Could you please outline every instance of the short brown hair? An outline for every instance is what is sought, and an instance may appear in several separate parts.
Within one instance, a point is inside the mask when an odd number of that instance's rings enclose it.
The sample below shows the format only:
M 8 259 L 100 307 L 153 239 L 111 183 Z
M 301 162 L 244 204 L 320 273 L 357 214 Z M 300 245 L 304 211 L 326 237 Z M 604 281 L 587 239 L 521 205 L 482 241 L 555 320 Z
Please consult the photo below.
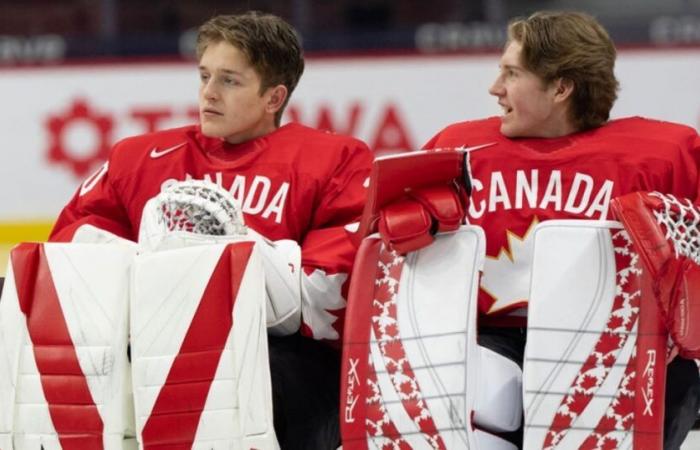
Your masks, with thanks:
M 274 117 L 278 126 L 283 111 L 304 70 L 303 52 L 297 35 L 293 27 L 278 16 L 252 11 L 243 14 L 235 15 L 219 15 L 207 21 L 199 28 L 196 43 L 197 56 L 200 60 L 208 45 L 213 43 L 226 42 L 232 45 L 242 52 L 261 79 L 261 94 L 269 88 L 282 84 L 287 88 L 288 94 L 284 104 Z
M 521 64 L 548 83 L 560 78 L 572 80 L 574 87 L 571 114 L 574 123 L 580 131 L 596 127 L 608 120 L 610 111 L 616 99 L 619 84 L 614 74 L 616 50 L 612 41 L 603 26 L 593 17 L 585 13 L 573 12 L 537 12 L 529 17 L 516 19 L 510 22 L 508 28 L 508 41 L 516 41 L 522 45 Z

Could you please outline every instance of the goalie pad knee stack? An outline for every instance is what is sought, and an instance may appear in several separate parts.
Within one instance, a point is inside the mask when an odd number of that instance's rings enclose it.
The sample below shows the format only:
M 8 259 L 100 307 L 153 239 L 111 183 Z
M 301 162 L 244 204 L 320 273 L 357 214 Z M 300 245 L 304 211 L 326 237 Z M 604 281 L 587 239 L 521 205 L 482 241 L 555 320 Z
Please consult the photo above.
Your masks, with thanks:
M 497 436 L 496 432 L 516 430 L 520 424 L 521 398 L 520 369 L 516 364 L 476 344 L 476 296 L 479 274 L 484 259 L 484 238 L 481 228 L 465 226 L 454 232 L 436 235 L 431 245 L 403 256 L 387 249 L 378 236 L 366 238 L 357 255 L 350 291 L 344 341 L 341 386 L 341 427 L 344 449 L 394 448 L 493 449 L 514 450 L 515 446 Z
M 135 437 L 127 355 L 127 306 L 129 269 L 136 248 L 126 245 L 50 244 L 21 244 L 12 251 L 0 309 L 0 447 L 4 450 L 43 449 L 130 449 Z
M 137 431 L 141 446 L 147 449 L 174 448 L 215 449 L 244 448 L 275 449 L 277 445 L 272 422 L 272 405 L 265 320 L 265 296 L 262 263 L 253 241 L 241 241 L 236 243 L 194 246 L 185 248 L 145 253 L 137 256 L 134 267 L 131 313 L 132 365 Z

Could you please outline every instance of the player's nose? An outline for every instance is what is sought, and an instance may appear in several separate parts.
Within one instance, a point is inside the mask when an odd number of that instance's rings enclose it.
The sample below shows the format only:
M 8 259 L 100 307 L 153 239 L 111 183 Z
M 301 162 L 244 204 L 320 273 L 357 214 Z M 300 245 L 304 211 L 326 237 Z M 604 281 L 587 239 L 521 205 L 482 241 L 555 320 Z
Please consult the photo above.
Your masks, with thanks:
M 218 94 L 214 84 L 211 79 L 202 85 L 202 94 L 205 99 L 210 100 L 214 100 L 217 98 Z
M 499 75 L 494 81 L 491 85 L 488 90 L 489 94 L 495 96 L 503 96 L 505 93 L 504 85 L 503 84 L 501 75 Z

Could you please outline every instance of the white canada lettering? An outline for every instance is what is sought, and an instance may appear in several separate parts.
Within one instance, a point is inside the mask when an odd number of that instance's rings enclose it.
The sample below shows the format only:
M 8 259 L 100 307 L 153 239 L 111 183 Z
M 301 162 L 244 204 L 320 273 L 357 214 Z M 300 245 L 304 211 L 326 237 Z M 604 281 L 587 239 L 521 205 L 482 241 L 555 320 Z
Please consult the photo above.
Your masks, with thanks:
M 260 176 L 256 176 L 248 190 L 245 201 L 243 204 L 243 210 L 251 214 L 259 214 L 263 209 L 270 190 L 270 181 L 268 178 Z M 257 195 L 257 202 L 253 207 L 253 201 Z
M 290 186 L 288 182 L 283 182 L 275 190 L 271 180 L 264 176 L 256 175 L 248 187 L 245 176 L 240 174 L 235 176 L 230 186 L 223 185 L 223 172 L 217 172 L 213 174 L 204 174 L 202 179 L 217 184 L 230 192 L 235 200 L 241 207 L 243 213 L 254 215 L 259 214 L 266 219 L 272 218 L 277 223 L 281 223 Z M 161 191 L 179 180 L 174 179 L 168 179 L 161 184 Z M 192 175 L 186 173 L 185 180 L 195 179 Z
M 245 199 L 245 177 L 241 176 L 236 176 L 232 184 L 229 189 L 230 192 L 234 198 L 238 203 L 242 205 Z
M 538 183 L 538 172 L 536 169 L 531 171 L 529 181 L 525 172 L 520 170 L 516 172 L 516 195 L 515 208 L 518 209 L 522 208 L 522 203 L 523 195 L 526 196 L 529 208 L 535 208 L 537 203 Z
M 548 184 L 545 189 L 545 193 L 540 204 L 540 209 L 547 209 L 550 203 L 553 203 L 553 208 L 557 211 L 561 210 L 562 191 L 561 172 L 558 170 L 553 170 L 550 176 Z
M 288 183 L 283 183 L 280 188 L 275 194 L 270 202 L 263 212 L 262 217 L 267 219 L 274 213 L 276 217 L 280 218 L 283 212 L 284 206 L 285 201 L 288 193 L 289 185 Z
M 473 201 L 476 196 L 472 194 L 473 198 L 469 205 L 469 213 L 470 217 L 475 218 L 480 218 L 484 213 L 486 208 L 484 199 L 479 201 L 479 209 L 477 210 L 475 206 L 477 202 Z M 480 180 L 473 177 L 471 181 L 472 187 L 472 192 L 475 193 L 483 190 L 483 185 Z
M 504 210 L 508 210 L 511 209 L 511 205 L 507 189 L 502 174 L 499 172 L 493 172 L 491 180 L 490 191 L 489 212 L 493 212 L 497 207 L 500 202 Z
M 577 214 L 583 212 L 586 206 L 589 202 L 590 197 L 593 186 L 593 179 L 588 175 L 576 173 L 565 207 L 566 211 Z M 578 205 L 575 205 L 576 200 L 579 196 L 579 191 L 583 183 L 585 185 Z
M 562 170 L 552 170 L 548 172 L 540 169 L 516 170 L 513 178 L 512 173 L 506 176 L 500 171 L 491 172 L 488 179 L 472 178 L 472 200 L 469 207 L 469 216 L 474 219 L 480 218 L 486 212 L 524 208 L 559 211 L 574 215 L 597 219 L 605 219 L 608 213 L 610 201 L 612 197 L 614 184 L 611 180 L 596 181 L 591 175 L 577 172 L 572 176 L 562 177 Z
M 614 183 L 610 180 L 606 180 L 594 199 L 591 203 L 589 208 L 585 214 L 588 217 L 593 217 L 596 212 L 600 213 L 600 218 L 606 218 L 612 194 Z

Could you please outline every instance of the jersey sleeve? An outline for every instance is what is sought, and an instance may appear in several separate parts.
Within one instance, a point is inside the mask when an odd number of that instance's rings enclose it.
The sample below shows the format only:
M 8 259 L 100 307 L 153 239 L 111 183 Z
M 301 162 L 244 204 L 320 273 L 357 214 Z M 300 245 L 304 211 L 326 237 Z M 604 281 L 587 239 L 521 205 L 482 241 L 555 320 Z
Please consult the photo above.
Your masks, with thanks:
M 673 172 L 670 191 L 666 192 L 662 192 L 662 194 L 672 194 L 677 197 L 688 198 L 698 205 L 700 201 L 700 137 L 696 131 L 692 128 L 683 126 L 674 128 L 668 133 L 670 141 L 679 147 L 678 157 L 673 163 Z
M 86 179 L 79 187 L 67 205 L 63 208 L 56 221 L 49 237 L 49 241 L 70 242 L 78 229 L 84 225 L 90 225 L 109 232 L 126 239 L 135 240 L 135 234 L 125 209 L 118 193 L 114 186 L 114 174 L 113 165 L 111 158 L 93 174 Z M 113 155 L 116 148 L 112 150 Z
M 424 150 L 428 150 L 436 148 L 438 142 L 441 136 L 442 132 L 443 131 L 440 131 L 424 144 L 422 148 Z
M 366 196 L 366 185 L 371 169 L 372 155 L 367 146 L 359 141 L 352 141 L 352 145 L 344 147 L 343 157 L 323 191 L 313 217 L 312 226 L 301 243 L 303 272 L 302 281 L 302 333 L 315 339 L 338 340 L 342 337 L 347 288 L 356 250 L 344 226 L 360 219 Z
M 693 200 L 696 205 L 700 205 L 700 136 L 696 133 L 694 137 L 693 142 L 691 146 L 691 150 L 692 166 L 693 170 L 692 175 L 696 176 L 695 177 L 695 196 Z

